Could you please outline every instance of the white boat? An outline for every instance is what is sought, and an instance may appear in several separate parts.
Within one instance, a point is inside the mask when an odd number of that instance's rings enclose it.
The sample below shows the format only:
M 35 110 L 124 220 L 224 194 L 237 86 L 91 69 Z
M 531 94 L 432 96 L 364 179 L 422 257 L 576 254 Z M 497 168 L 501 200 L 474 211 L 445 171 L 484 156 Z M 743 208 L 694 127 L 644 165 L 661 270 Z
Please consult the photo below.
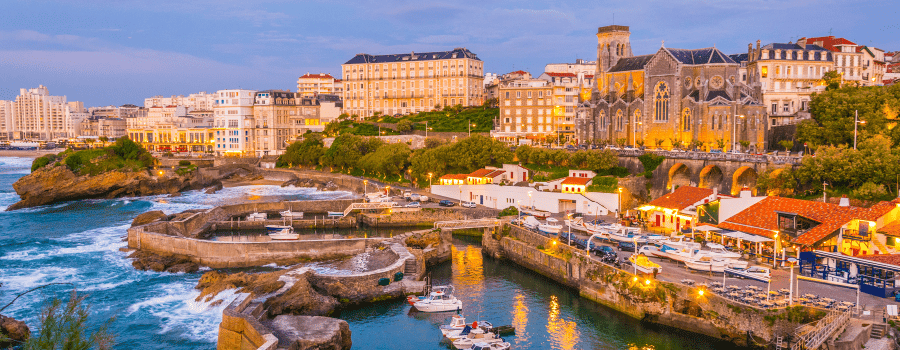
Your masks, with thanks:
M 254 213 L 248 215 L 246 219 L 248 221 L 266 221 L 267 219 L 267 214 L 265 213 L 254 212 Z
M 451 319 L 450 323 L 446 325 L 441 325 L 440 328 L 442 335 L 446 336 L 449 334 L 453 334 L 461 332 L 465 327 L 469 326 L 465 321 L 465 317 L 458 315 L 454 315 Z M 492 324 L 486 321 L 477 321 L 473 323 L 473 326 L 478 327 L 485 327 L 488 329 L 493 328 Z
M 426 298 L 416 302 L 412 305 L 419 311 L 424 312 L 441 312 L 462 310 L 462 302 L 452 295 L 453 287 L 447 285 L 445 289 L 433 289 L 431 293 Z
M 627 242 L 646 243 L 647 241 L 644 236 L 636 235 L 634 231 L 621 229 L 619 230 L 611 231 L 607 232 L 608 236 L 610 239 L 622 242 Z
M 655 246 L 651 245 L 642 245 L 638 251 L 639 254 L 643 254 L 647 256 L 660 257 L 664 257 L 657 254 L 661 253 L 660 252 L 659 248 Z
M 558 220 L 553 218 L 547 218 L 546 223 L 538 225 L 538 228 L 541 232 L 553 235 L 558 235 L 561 231 L 563 226 L 558 224 Z
M 746 261 L 740 261 L 732 259 L 726 259 L 707 256 L 702 256 L 696 259 L 686 260 L 685 265 L 689 268 L 694 270 L 712 272 L 723 272 L 726 267 L 746 268 L 748 264 Z
M 770 270 L 768 268 L 757 266 L 754 266 L 746 268 L 732 267 L 727 267 L 724 269 L 724 273 L 733 275 L 744 278 L 751 279 L 763 282 L 769 282 L 771 278 Z
M 546 211 L 538 210 L 532 207 L 524 206 L 526 207 L 520 207 L 519 210 L 522 213 L 526 215 L 533 216 L 539 219 L 544 219 L 550 216 L 551 214 L 552 213 Z
M 666 241 L 659 242 L 675 249 L 685 248 L 700 249 L 701 247 L 700 243 L 693 242 L 689 240 L 683 235 L 675 235 L 668 237 Z
M 344 215 L 344 213 L 342 212 L 338 212 L 328 211 L 327 214 L 330 217 L 343 217 Z
M 270 238 L 274 240 L 296 240 L 299 238 L 299 234 L 295 233 L 293 226 L 283 225 L 266 225 L 265 227 L 267 231 Z
M 457 339 L 452 342 L 453 346 L 459 349 L 471 348 L 477 343 L 491 344 L 492 343 L 504 343 L 503 339 L 491 332 L 487 332 L 479 327 L 477 328 L 471 328 L 469 332 L 462 337 Z
M 522 218 L 521 222 L 523 226 L 527 228 L 532 230 L 537 229 L 539 225 L 541 225 L 540 221 L 539 221 L 533 216 L 526 216 Z
M 687 260 L 691 260 L 700 257 L 696 255 L 697 249 L 683 247 L 679 248 L 671 246 L 667 242 L 659 248 L 658 252 L 653 255 L 666 258 L 676 261 L 683 262 Z
M 287 210 L 279 212 L 280 216 L 284 218 L 292 218 L 302 219 L 305 213 L 301 212 L 294 212 L 290 210 Z
M 564 220 L 564 224 L 568 227 L 574 231 L 586 232 L 588 231 L 585 225 L 584 224 L 583 219 L 579 217 L 579 218 L 570 219 Z
M 700 251 L 705 254 L 710 256 L 724 258 L 737 259 L 741 257 L 740 253 L 728 251 L 725 247 L 720 244 L 708 242 L 706 245 L 707 249 Z
M 459 348 L 459 350 L 507 350 L 511 348 L 511 344 L 507 342 L 498 342 L 500 343 L 494 342 L 496 343 L 475 343 L 472 347 L 463 349 L 464 348 Z

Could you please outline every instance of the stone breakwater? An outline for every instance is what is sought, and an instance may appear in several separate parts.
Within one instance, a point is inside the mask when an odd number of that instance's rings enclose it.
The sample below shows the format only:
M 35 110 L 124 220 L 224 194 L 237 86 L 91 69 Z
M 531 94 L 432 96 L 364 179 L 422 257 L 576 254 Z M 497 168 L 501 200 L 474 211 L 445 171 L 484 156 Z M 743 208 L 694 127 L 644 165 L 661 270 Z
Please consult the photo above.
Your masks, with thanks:
M 699 294 L 699 288 L 679 284 L 647 279 L 602 263 L 591 258 L 582 251 L 562 244 L 554 244 L 551 239 L 514 225 L 507 225 L 502 229 L 483 235 L 483 251 L 492 257 L 506 259 L 579 291 L 581 296 L 618 311 L 630 317 L 647 322 L 668 326 L 729 341 L 741 346 L 767 346 L 775 342 L 777 336 L 789 337 L 799 325 L 816 320 L 824 315 L 823 311 L 801 306 L 790 308 L 765 309 L 720 297 L 712 293 Z

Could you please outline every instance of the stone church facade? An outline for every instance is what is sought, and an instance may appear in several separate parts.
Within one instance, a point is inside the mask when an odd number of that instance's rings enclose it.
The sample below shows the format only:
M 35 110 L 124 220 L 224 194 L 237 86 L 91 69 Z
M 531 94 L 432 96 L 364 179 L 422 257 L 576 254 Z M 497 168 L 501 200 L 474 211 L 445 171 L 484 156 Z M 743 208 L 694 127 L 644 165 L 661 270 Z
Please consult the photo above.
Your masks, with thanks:
M 621 146 L 663 148 L 733 150 L 732 144 L 741 151 L 764 150 L 767 124 L 765 107 L 757 100 L 749 87 L 740 81 L 740 64 L 714 47 L 690 50 L 661 47 L 655 54 L 632 56 L 629 28 L 625 26 L 606 26 L 598 29 L 598 48 L 597 73 L 591 99 L 580 104 L 576 110 L 576 138 L 582 143 L 615 144 Z M 741 140 L 749 144 L 745 147 L 740 146 Z

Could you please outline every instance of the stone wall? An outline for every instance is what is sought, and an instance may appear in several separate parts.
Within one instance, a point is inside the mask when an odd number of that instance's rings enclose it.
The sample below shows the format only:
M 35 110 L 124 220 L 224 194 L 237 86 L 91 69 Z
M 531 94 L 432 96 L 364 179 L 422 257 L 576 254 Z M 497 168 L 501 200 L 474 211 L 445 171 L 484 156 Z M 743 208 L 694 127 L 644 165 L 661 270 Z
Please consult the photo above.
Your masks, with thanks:
M 219 328 L 217 343 L 217 350 L 245 349 L 272 350 L 276 349 L 278 343 L 277 339 L 268 328 L 263 325 L 254 317 L 243 313 L 253 299 L 246 296 L 240 296 L 223 310 L 223 316 Z
M 499 211 L 494 209 L 473 208 L 462 208 L 440 209 L 424 208 L 416 211 L 394 211 L 390 214 L 361 214 L 361 222 L 367 225 L 375 227 L 398 227 L 421 226 L 433 226 L 435 221 L 464 220 L 478 218 L 495 218 Z
M 810 318 L 816 318 L 818 311 L 803 307 L 795 307 L 794 312 L 784 308 L 776 309 L 764 309 L 723 298 L 708 292 L 701 296 L 697 288 L 680 284 L 647 279 L 602 263 L 586 256 L 583 251 L 561 244 L 553 245 L 553 240 L 520 227 L 510 225 L 508 233 L 498 240 L 496 235 L 483 235 L 483 249 L 488 254 L 501 256 L 567 286 L 577 289 L 581 296 L 640 320 L 673 327 L 730 341 L 743 346 L 770 344 L 778 335 L 785 336 L 793 332 L 797 324 L 788 321 L 788 314 L 808 314 Z
M 396 288 L 394 279 L 396 272 L 403 272 L 407 259 L 417 260 L 415 256 L 406 249 L 398 244 L 389 244 L 387 249 L 391 249 L 398 257 L 394 263 L 384 268 L 359 274 L 347 275 L 334 275 L 312 274 L 309 278 L 310 283 L 317 289 L 346 303 L 357 303 L 373 301 L 386 298 L 402 297 L 405 293 L 404 288 Z M 378 283 L 381 278 L 388 278 L 392 283 L 382 287 Z M 403 276 L 414 280 L 417 276 Z
M 165 157 L 161 158 L 158 158 L 160 167 L 169 168 L 173 168 L 179 166 L 179 161 L 186 160 L 190 162 L 200 168 L 206 168 L 214 166 L 214 159 L 210 158 L 205 159 L 197 158 L 170 158 Z

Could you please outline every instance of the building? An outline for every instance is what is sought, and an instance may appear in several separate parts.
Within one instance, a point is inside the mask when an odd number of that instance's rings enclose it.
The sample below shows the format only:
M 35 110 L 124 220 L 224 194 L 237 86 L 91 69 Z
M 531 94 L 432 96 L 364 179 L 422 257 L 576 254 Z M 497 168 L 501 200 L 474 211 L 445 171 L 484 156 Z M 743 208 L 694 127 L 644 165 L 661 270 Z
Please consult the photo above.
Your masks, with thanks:
M 494 128 L 491 132 L 491 136 L 502 141 L 515 144 L 546 143 L 556 139 L 555 132 L 558 128 L 556 124 L 557 119 L 553 117 L 553 89 L 549 81 L 540 79 L 520 79 L 499 83 L 499 117 L 494 123 Z
M 11 126 L 13 109 L 13 101 L 0 100 L 0 140 L 9 140 L 12 136 L 12 131 L 10 127 Z
M 157 152 L 212 152 L 214 144 L 213 128 L 213 111 L 201 110 L 188 111 L 188 107 L 171 105 L 147 108 L 147 116 L 126 118 L 127 130 L 127 136 L 150 151 Z
M 862 77 L 863 85 L 869 86 L 882 85 L 882 81 L 885 73 L 886 63 L 885 65 L 884 51 L 875 47 L 863 46 L 857 47 L 857 52 L 862 53 Z
M 586 61 L 582 59 L 576 59 L 576 63 L 552 63 L 545 65 L 544 72 L 555 73 L 567 73 L 576 74 L 580 73 L 591 76 L 595 75 L 597 67 L 597 61 Z
M 664 196 L 657 198 L 645 205 L 638 208 L 642 213 L 643 217 L 648 224 L 648 228 L 666 231 L 666 233 L 673 230 L 678 231 L 691 228 L 698 222 L 698 207 L 721 198 L 716 189 L 710 189 L 687 186 L 680 186 Z
M 483 62 L 473 53 L 464 48 L 456 48 L 451 51 L 381 55 L 358 54 L 342 65 L 343 100 L 345 113 L 362 117 L 372 116 L 375 112 L 386 114 L 405 114 L 431 110 L 445 106 L 452 106 L 456 105 L 469 106 L 481 105 L 484 100 L 483 73 Z
M 577 193 L 547 192 L 539 191 L 532 187 L 522 186 L 502 186 L 498 184 L 491 184 L 473 185 L 456 183 L 458 184 L 440 185 L 436 184 L 431 187 L 431 194 L 456 199 L 460 201 L 471 201 L 490 208 L 501 209 L 509 207 L 529 207 L 533 206 L 538 210 L 554 213 L 570 213 L 574 212 L 593 215 L 607 215 L 618 210 L 619 197 L 617 193 L 601 193 L 597 192 Z
M 5 129 L 4 134 L 8 140 L 22 140 L 45 141 L 73 138 L 78 136 L 78 125 L 89 115 L 82 102 L 72 101 L 67 101 L 66 96 L 51 96 L 45 86 L 41 85 L 37 88 L 31 89 L 20 89 L 20 93 L 14 101 L 0 103 L 3 112 Z
M 126 118 L 145 117 L 148 112 L 147 108 L 135 106 L 130 104 L 119 106 L 115 106 L 95 107 L 87 108 L 91 118 L 97 119 L 104 118 Z
M 822 77 L 826 72 L 834 69 L 833 53 L 823 47 L 801 40 L 796 43 L 773 43 L 760 47 L 760 41 L 756 42 L 756 49 L 749 43 L 746 58 L 747 83 L 753 90 L 753 97 L 763 102 L 768 110 L 769 126 L 792 124 L 811 117 L 808 112 L 811 95 L 826 90 Z
M 576 111 L 575 139 L 579 142 L 590 142 L 637 146 L 647 145 L 659 148 L 674 148 L 733 149 L 746 142 L 750 150 L 762 150 L 766 148 L 766 114 L 763 105 L 753 96 L 750 87 L 738 81 L 741 65 L 714 47 L 699 49 L 677 49 L 662 47 L 654 54 L 631 56 L 629 27 L 615 25 L 598 28 L 598 73 L 590 100 L 580 104 Z
M 144 99 L 144 108 L 168 106 L 172 105 L 185 107 L 189 110 L 212 110 L 215 105 L 216 98 L 216 94 L 209 94 L 205 91 L 185 96 L 181 95 L 168 97 L 156 96 Z
M 214 109 L 214 119 L 215 145 L 214 150 L 217 156 L 228 155 L 232 156 L 253 155 L 253 152 L 248 152 L 251 148 L 251 132 L 254 128 L 254 106 L 256 94 L 256 90 L 234 89 L 217 91 Z
M 245 149 L 245 153 L 253 154 L 258 157 L 283 154 L 289 142 L 293 140 L 295 135 L 292 126 L 292 120 L 297 120 L 297 101 L 295 93 L 281 90 L 265 90 L 256 93 L 251 124 L 249 148 Z
M 822 47 L 832 52 L 834 67 L 841 75 L 844 84 L 848 83 L 853 84 L 862 85 L 862 54 L 858 50 L 858 45 L 844 38 L 837 38 L 833 36 L 802 38 L 797 42 L 804 42 Z
M 342 84 L 340 79 L 336 79 L 329 74 L 324 73 L 314 74 L 308 73 L 298 78 L 297 85 L 297 93 L 299 97 L 314 97 L 320 94 L 335 94 L 340 95 L 342 89 L 340 89 Z

